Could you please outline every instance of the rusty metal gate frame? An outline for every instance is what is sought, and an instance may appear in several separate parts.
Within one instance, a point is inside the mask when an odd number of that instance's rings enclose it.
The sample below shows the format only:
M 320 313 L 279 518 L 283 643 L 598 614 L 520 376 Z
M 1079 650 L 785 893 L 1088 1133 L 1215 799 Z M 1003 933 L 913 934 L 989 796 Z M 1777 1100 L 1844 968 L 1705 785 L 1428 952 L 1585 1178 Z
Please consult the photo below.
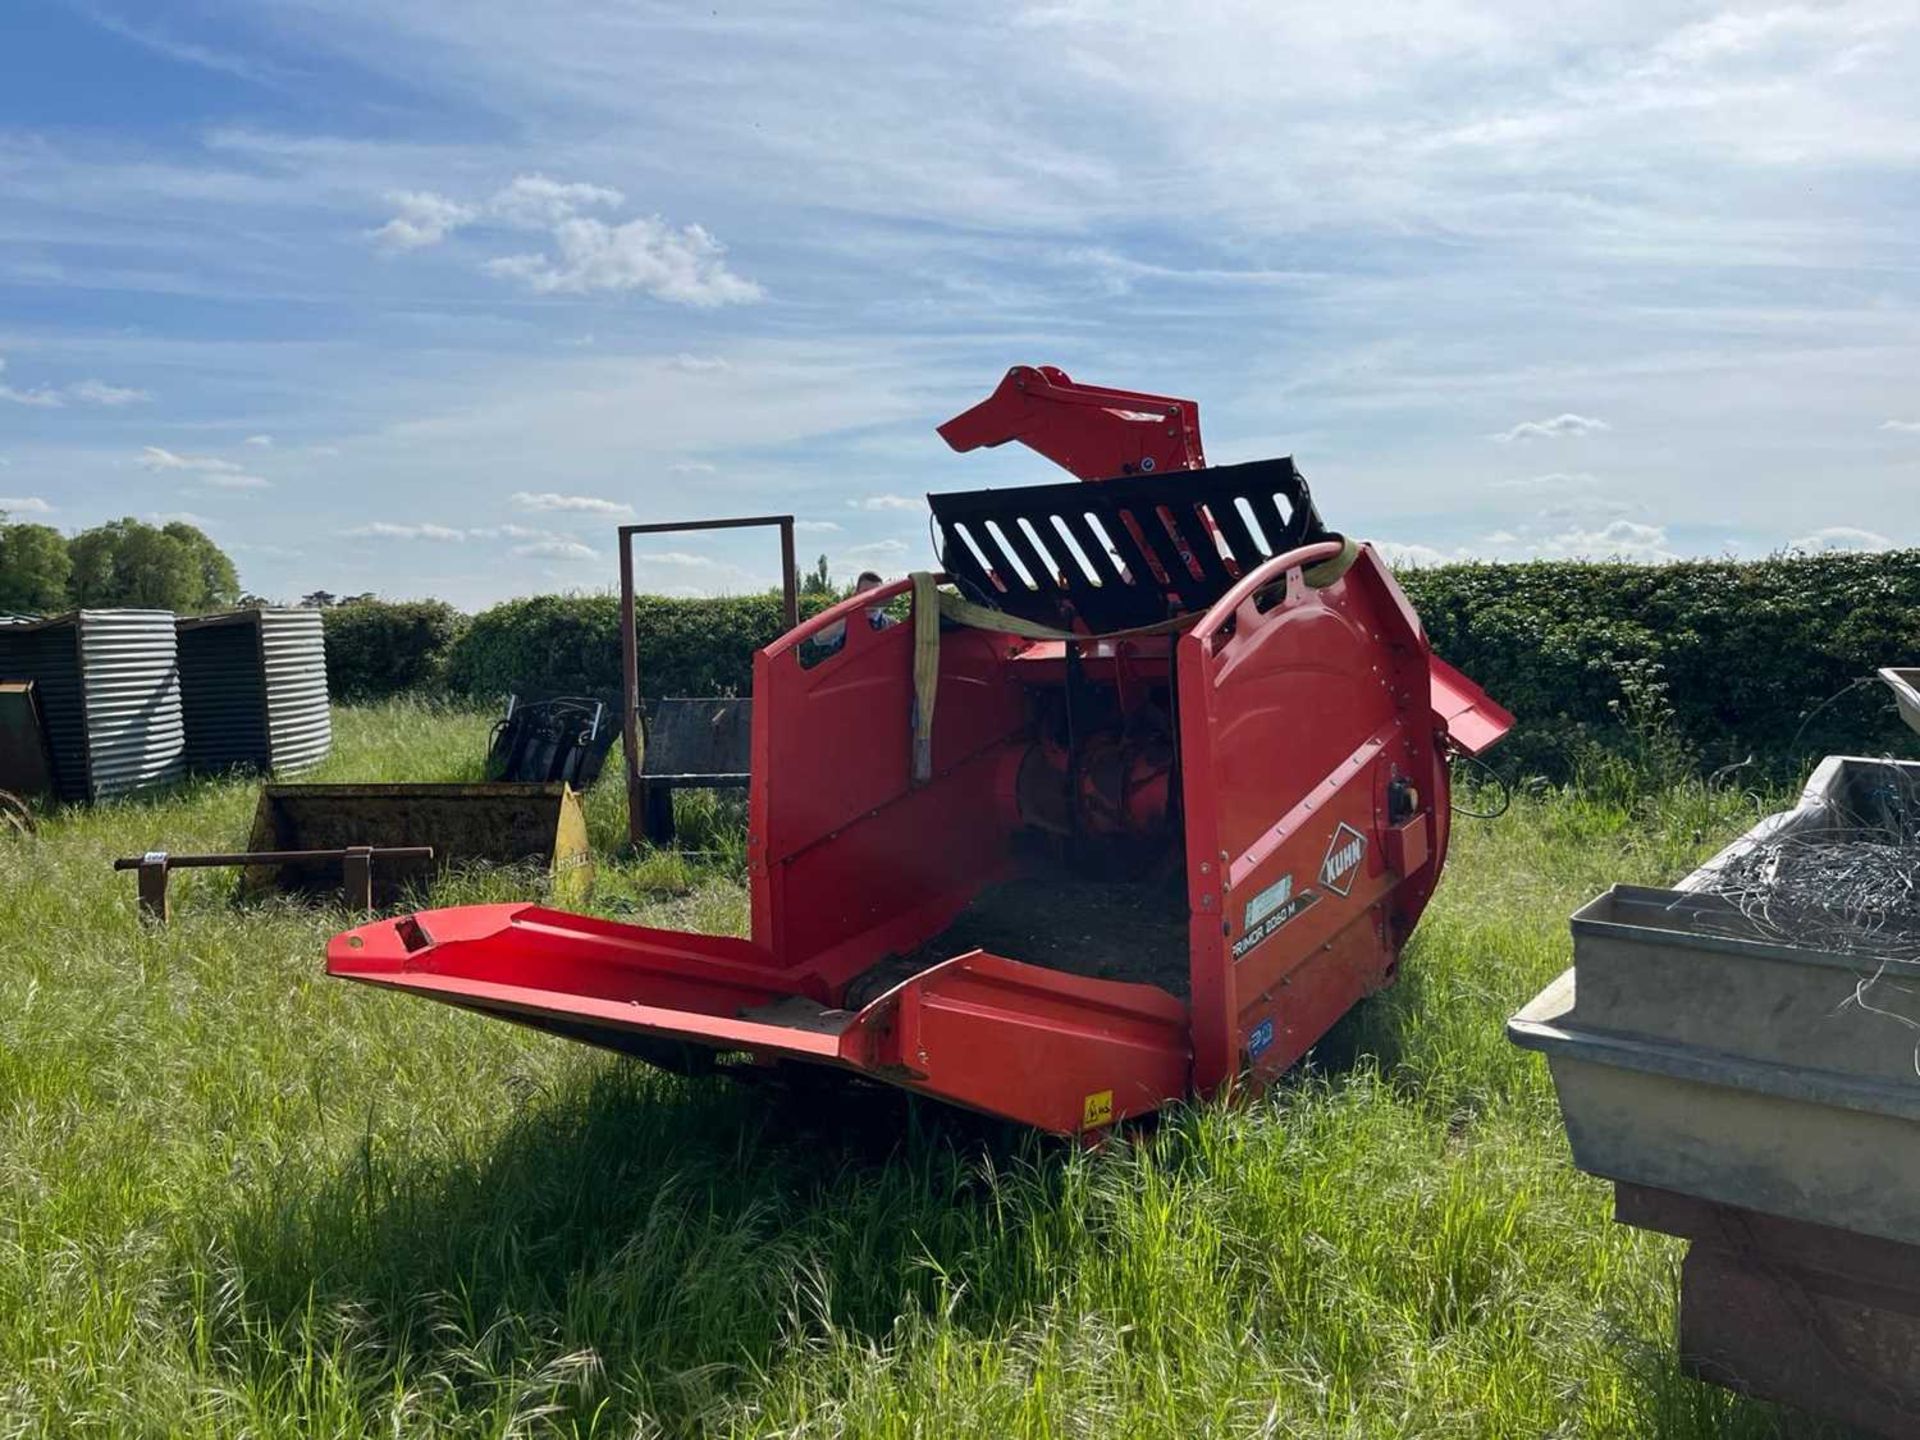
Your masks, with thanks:
M 637 846 L 648 838 L 645 786 L 641 773 L 644 757 L 645 733 L 637 643 L 632 536 L 639 535 L 765 527 L 778 527 L 782 559 L 784 612 L 788 630 L 798 624 L 798 595 L 794 540 L 794 515 L 788 514 L 625 525 L 618 527 L 622 645 L 622 742 L 630 843 Z

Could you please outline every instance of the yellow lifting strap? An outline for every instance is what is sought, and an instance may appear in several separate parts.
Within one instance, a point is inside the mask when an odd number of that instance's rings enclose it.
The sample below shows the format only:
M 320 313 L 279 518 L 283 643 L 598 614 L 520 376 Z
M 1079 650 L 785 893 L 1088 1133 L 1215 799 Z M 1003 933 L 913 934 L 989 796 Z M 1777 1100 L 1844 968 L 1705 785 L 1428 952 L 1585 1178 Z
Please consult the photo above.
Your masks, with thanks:
M 931 572 L 911 573 L 914 625 L 914 696 L 911 783 L 926 784 L 932 777 L 931 736 L 938 683 L 940 621 L 944 619 L 966 627 L 989 630 L 1031 640 L 1109 641 L 1165 635 L 1186 631 L 1201 618 L 1202 612 L 1188 612 L 1148 626 L 1092 635 L 1052 627 L 974 603 L 956 593 L 939 589 Z M 1343 577 L 1358 556 L 1358 545 L 1344 538 L 1340 553 L 1301 572 L 1309 588 L 1325 588 Z

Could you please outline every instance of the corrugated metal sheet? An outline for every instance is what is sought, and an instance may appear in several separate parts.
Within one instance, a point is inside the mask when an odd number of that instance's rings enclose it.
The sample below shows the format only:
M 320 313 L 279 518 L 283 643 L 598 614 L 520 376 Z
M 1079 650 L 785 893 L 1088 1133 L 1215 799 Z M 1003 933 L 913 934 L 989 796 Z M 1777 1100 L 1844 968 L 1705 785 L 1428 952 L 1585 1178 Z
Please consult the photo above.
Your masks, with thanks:
M 326 667 L 323 617 L 318 610 L 276 610 L 259 612 L 273 772 L 278 775 L 293 775 L 317 765 L 329 752 L 331 744 L 331 716 Z
M 81 687 L 77 616 L 41 623 L 22 621 L 0 625 L 0 679 L 35 680 L 37 699 L 51 749 L 55 793 L 61 800 L 78 801 L 87 799 L 87 731 Z
M 215 771 L 244 766 L 286 776 L 309 768 L 328 753 L 331 736 L 321 617 L 317 611 L 249 610 L 181 620 L 178 627 L 187 723 L 188 757 L 195 769 Z
M 185 738 L 174 616 L 168 611 L 123 609 L 78 611 L 79 647 L 88 740 L 88 786 L 94 799 L 131 792 L 176 780 L 185 773 Z
M 65 800 L 88 800 L 130 792 L 178 779 L 184 770 L 184 731 L 173 617 L 170 612 L 143 610 L 84 610 L 42 621 L 0 626 L 0 676 L 34 680 L 53 751 L 56 793 Z

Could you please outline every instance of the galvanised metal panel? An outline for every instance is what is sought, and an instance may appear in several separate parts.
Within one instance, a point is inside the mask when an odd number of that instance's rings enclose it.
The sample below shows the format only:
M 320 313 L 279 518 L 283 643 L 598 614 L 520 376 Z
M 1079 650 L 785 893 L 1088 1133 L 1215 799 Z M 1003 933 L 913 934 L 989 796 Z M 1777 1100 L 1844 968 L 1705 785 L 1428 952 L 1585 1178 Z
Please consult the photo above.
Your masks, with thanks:
M 292 775 L 313 767 L 329 753 L 331 742 L 330 700 L 327 683 L 323 618 L 318 610 L 260 610 L 259 615 L 260 650 L 263 658 L 271 765 L 275 775 Z
M 331 736 L 322 618 L 317 611 L 253 609 L 179 620 L 178 628 L 186 714 L 189 763 L 196 769 L 212 771 L 246 767 L 286 776 L 309 768 L 329 753 Z
M 217 772 L 235 768 L 268 769 L 270 760 L 266 697 L 256 614 L 251 611 L 179 620 L 177 627 L 188 763 L 197 772 Z
M 45 621 L 17 620 L 0 626 L 0 678 L 35 681 L 37 697 L 52 753 L 55 794 L 64 801 L 81 801 L 88 798 L 88 742 L 78 648 L 78 617 L 71 615 Z
M 78 611 L 80 669 L 86 716 L 89 795 L 95 799 L 132 792 L 180 779 L 185 770 L 185 737 L 174 614 L 159 610 L 114 609 Z

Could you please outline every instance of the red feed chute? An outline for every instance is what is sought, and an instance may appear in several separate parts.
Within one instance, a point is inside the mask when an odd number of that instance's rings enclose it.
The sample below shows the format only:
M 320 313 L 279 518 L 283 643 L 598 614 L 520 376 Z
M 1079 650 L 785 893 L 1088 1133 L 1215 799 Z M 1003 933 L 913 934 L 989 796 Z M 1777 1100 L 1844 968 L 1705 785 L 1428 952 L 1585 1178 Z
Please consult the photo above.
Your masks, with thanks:
M 867 608 L 902 595 L 937 603 L 905 581 L 852 598 L 796 628 L 756 655 L 749 825 L 750 939 L 667 932 L 515 904 L 431 911 L 358 927 L 329 944 L 329 973 L 418 993 L 686 1070 L 723 1062 L 830 1066 L 1059 1133 L 1087 1132 L 1249 1074 L 1263 1080 L 1288 1068 L 1359 999 L 1384 985 L 1437 880 L 1447 845 L 1448 747 L 1477 751 L 1503 734 L 1512 717 L 1430 652 L 1417 618 L 1378 556 L 1325 530 L 1291 462 L 1204 469 L 1192 403 L 1075 385 L 1059 370 L 1019 368 L 990 399 L 941 429 L 957 449 L 1018 439 L 1089 478 L 1119 460 L 1101 483 L 931 496 L 950 579 L 972 604 L 943 601 L 938 626 L 871 626 Z M 927 716 L 928 764 L 914 766 L 916 716 Z

